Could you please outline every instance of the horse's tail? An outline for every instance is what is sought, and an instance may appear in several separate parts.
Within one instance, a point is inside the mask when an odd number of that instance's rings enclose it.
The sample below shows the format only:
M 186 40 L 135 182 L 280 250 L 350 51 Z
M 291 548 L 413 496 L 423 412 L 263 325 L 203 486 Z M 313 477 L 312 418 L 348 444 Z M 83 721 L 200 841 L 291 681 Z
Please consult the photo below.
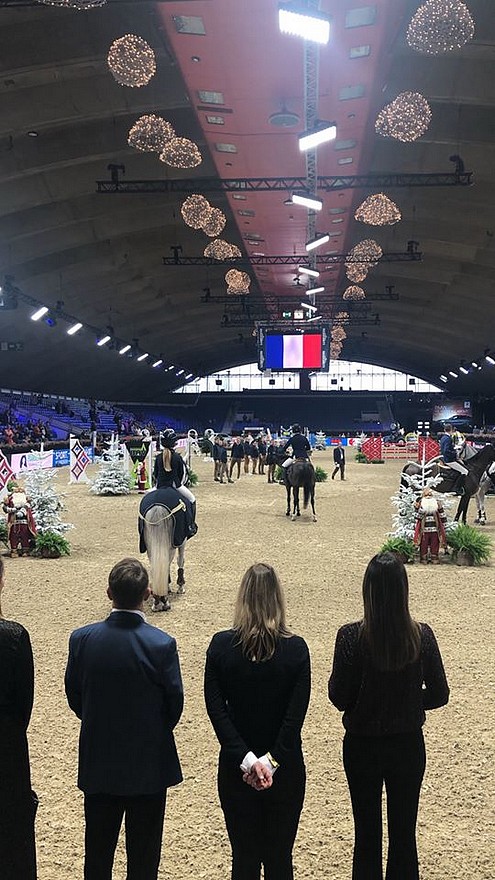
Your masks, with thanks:
M 311 484 L 307 482 L 304 483 L 303 492 L 303 505 L 304 509 L 306 509 L 308 505 L 311 495 Z
M 145 513 L 144 528 L 144 537 L 151 570 L 151 584 L 154 596 L 166 597 L 168 592 L 168 583 L 170 563 L 173 551 L 173 540 L 174 520 L 165 507 L 160 505 L 154 505 Z

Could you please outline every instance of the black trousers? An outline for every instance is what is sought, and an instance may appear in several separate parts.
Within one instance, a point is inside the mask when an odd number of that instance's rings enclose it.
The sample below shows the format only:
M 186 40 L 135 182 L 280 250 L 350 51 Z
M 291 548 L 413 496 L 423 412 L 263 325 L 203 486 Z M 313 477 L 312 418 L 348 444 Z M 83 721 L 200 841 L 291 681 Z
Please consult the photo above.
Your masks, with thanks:
M 232 849 L 232 880 L 260 880 L 261 865 L 264 865 L 264 880 L 293 880 L 292 852 L 304 799 L 305 789 L 305 768 L 302 762 L 292 769 L 278 768 L 274 776 L 272 788 L 258 792 L 242 781 L 241 771 L 220 764 L 218 778 L 220 800 Z
M 389 839 L 386 880 L 419 880 L 416 840 L 416 824 L 420 791 L 426 763 L 423 734 L 421 730 L 411 733 L 380 737 L 360 736 L 345 733 L 343 751 L 344 766 L 350 791 L 355 827 L 355 841 L 352 880 L 383 880 L 382 861 L 382 819 L 381 804 L 383 783 L 386 787 L 388 835 Z
M 112 880 L 112 872 L 114 856 L 122 821 L 125 814 L 125 831 L 127 862 L 127 871 L 126 880 L 157 880 L 160 859 L 166 796 L 166 791 L 151 795 L 129 796 L 118 796 L 103 794 L 85 795 L 84 805 L 86 822 L 84 880 Z
M 332 479 L 335 479 L 334 478 L 340 469 L 340 479 L 342 480 L 346 479 L 344 478 L 345 466 L 345 462 L 340 462 L 342 463 L 335 463 L 335 465 L 334 470 L 332 475 Z

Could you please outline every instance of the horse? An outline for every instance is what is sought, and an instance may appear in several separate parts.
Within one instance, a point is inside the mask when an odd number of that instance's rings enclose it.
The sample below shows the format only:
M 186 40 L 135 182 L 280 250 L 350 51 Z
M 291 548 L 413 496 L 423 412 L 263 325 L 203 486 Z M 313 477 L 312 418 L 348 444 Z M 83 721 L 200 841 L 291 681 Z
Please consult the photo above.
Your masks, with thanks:
M 482 478 L 478 490 L 475 495 L 475 499 L 477 507 L 477 517 L 474 522 L 480 525 L 486 525 L 485 497 L 487 493 L 495 488 L 494 479 L 495 481 L 495 462 L 487 469 Z
M 477 452 L 472 452 L 472 448 L 466 445 L 465 450 L 464 463 L 469 472 L 462 478 L 464 493 L 460 499 L 454 519 L 457 523 L 461 517 L 463 523 L 466 523 L 469 500 L 477 492 L 484 473 L 491 463 L 495 461 L 495 446 L 488 444 Z M 436 459 L 426 463 L 427 476 L 431 477 L 442 476 L 441 482 L 433 487 L 436 492 L 443 493 L 453 492 L 460 476 L 458 472 L 441 468 Z M 409 482 L 404 478 L 421 474 L 424 470 L 420 464 L 410 463 L 402 469 L 401 485 L 408 486 Z
M 185 590 L 184 561 L 187 538 L 186 505 L 176 489 L 171 488 L 153 490 L 144 495 L 140 504 L 138 526 L 140 537 L 140 552 L 147 552 L 151 570 L 151 581 L 153 597 L 152 611 L 167 611 L 171 609 L 169 598 L 171 581 L 170 567 L 177 548 L 178 553 L 177 584 L 177 594 L 183 594 Z
M 314 502 L 316 477 L 314 468 L 309 461 L 302 459 L 296 459 L 296 461 L 284 469 L 285 482 L 287 494 L 287 505 L 286 516 L 291 516 L 291 490 L 292 488 L 293 500 L 292 522 L 296 520 L 296 516 L 300 516 L 299 497 L 299 489 L 303 487 L 303 506 L 305 510 L 308 506 L 308 502 L 311 502 L 313 523 L 317 521 Z

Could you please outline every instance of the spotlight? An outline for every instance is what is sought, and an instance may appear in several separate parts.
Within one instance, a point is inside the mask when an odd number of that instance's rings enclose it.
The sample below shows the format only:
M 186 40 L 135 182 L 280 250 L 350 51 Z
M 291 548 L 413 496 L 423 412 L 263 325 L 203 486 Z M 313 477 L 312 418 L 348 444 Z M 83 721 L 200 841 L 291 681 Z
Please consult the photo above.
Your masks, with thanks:
M 328 242 L 330 238 L 329 234 L 325 233 L 325 234 L 318 235 L 313 239 L 307 242 L 305 246 L 306 251 L 310 251 L 323 245 Z
M 458 374 L 457 373 L 453 371 L 449 371 L 449 375 L 454 378 L 458 378 Z M 495 364 L 495 361 L 494 362 Z
M 41 306 L 36 312 L 31 315 L 31 320 L 36 321 L 40 320 L 43 316 L 47 314 L 49 310 L 47 306 Z
M 67 332 L 68 335 L 75 335 L 78 331 L 82 329 L 83 325 L 81 322 L 77 322 L 68 329 Z
M 309 288 L 305 291 L 307 295 L 316 294 L 324 292 L 325 288 L 322 286 L 319 287 Z
M 153 363 L 152 366 L 154 368 L 158 367 L 163 363 L 163 359 L 159 359 Z
M 299 266 L 298 267 L 298 272 L 305 275 L 309 276 L 313 278 L 317 278 L 320 276 L 320 272 L 309 267 L 307 266 L 301 265 Z
M 301 37 L 306 40 L 324 45 L 328 43 L 330 35 L 330 16 L 306 9 L 298 9 L 291 4 L 285 3 L 279 3 L 279 28 L 282 33 Z
M 320 145 L 335 139 L 337 132 L 336 122 L 323 122 L 319 121 L 313 130 L 303 132 L 298 138 L 300 152 L 314 149 Z
M 129 344 L 127 344 L 119 350 L 119 355 L 123 355 L 130 351 L 131 347 L 131 345 Z
M 145 353 L 136 358 L 138 362 L 140 362 L 144 361 L 149 355 L 149 353 Z
M 111 337 L 112 336 L 106 335 L 97 341 L 97 345 L 100 347 L 103 346 L 110 341 Z
M 53 327 L 57 325 L 57 319 L 54 317 L 49 315 L 45 318 L 45 322 L 49 327 Z
M 322 210 L 323 204 L 322 200 L 303 191 L 292 192 L 291 200 L 292 204 L 302 206 L 314 211 L 318 211 Z

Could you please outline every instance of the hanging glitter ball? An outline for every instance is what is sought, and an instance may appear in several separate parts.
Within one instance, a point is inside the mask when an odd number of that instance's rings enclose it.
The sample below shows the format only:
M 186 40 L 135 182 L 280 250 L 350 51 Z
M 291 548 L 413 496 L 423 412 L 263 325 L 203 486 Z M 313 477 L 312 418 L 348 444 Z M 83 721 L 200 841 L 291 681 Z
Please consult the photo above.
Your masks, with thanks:
M 428 55 L 440 55 L 460 48 L 473 38 L 475 29 L 474 21 L 465 3 L 460 0 L 429 0 L 425 4 L 419 7 L 408 26 L 407 35 L 408 45 L 417 52 Z
M 79 10 L 87 10 L 100 7 L 106 4 L 108 0 L 38 0 L 45 5 L 69 8 Z
M 382 193 L 369 196 L 358 208 L 355 213 L 355 219 L 369 225 L 393 225 L 401 220 L 401 214 L 395 203 Z
M 187 138 L 175 137 L 166 143 L 163 150 L 160 155 L 159 159 L 173 167 L 185 169 L 196 167 L 202 162 L 202 156 L 196 144 Z
M 334 322 L 347 322 L 349 318 L 349 313 L 346 311 L 341 311 L 336 313 L 335 317 Z
M 222 231 L 226 224 L 226 216 L 219 208 L 211 208 L 208 217 L 201 227 L 206 234 L 211 237 L 217 237 Z
M 166 142 L 170 139 L 174 138 L 175 134 L 174 130 L 170 123 L 161 117 L 152 114 L 140 117 L 131 128 L 128 135 L 128 144 L 132 147 L 141 151 L 148 152 L 161 152 Z
M 413 142 L 423 135 L 428 129 L 431 121 L 432 115 L 430 107 L 426 99 L 420 93 L 407 91 L 400 94 L 389 104 L 384 107 L 379 113 L 375 123 L 375 130 L 381 136 L 394 138 L 402 142 Z
M 342 343 L 338 342 L 331 342 L 330 347 L 330 358 L 333 360 L 337 360 L 341 354 L 342 348 Z
M 343 294 L 343 300 L 360 300 L 365 299 L 366 295 L 364 290 L 360 287 L 356 285 L 352 285 L 345 290 Z
M 334 324 L 331 331 L 331 335 L 332 341 L 337 342 L 344 342 L 342 341 L 348 337 L 345 331 L 342 326 L 336 325 Z
M 109 50 L 107 58 L 108 65 L 115 80 L 121 85 L 133 88 L 141 87 L 147 84 L 156 73 L 156 63 L 154 51 L 144 39 L 136 35 L 128 34 L 114 41 Z
M 203 225 L 207 220 L 212 209 L 210 203 L 203 195 L 197 194 L 192 194 L 186 198 L 181 207 L 181 213 L 185 223 L 189 226 L 195 229 L 201 229 Z
M 357 262 L 346 262 L 346 273 L 347 277 L 350 281 L 357 282 L 361 282 L 365 280 L 368 273 L 369 265 Z
M 367 264 L 369 268 L 376 265 L 378 261 L 383 255 L 382 247 L 373 239 L 365 239 L 355 245 L 350 251 L 348 256 L 361 263 Z
M 228 287 L 227 292 L 229 294 L 239 294 L 248 292 L 251 281 L 250 276 L 246 273 L 235 269 L 231 269 L 226 273 L 225 278 Z
M 222 239 L 215 239 L 206 246 L 204 250 L 204 256 L 208 258 L 213 258 L 219 260 L 224 260 L 240 258 L 241 257 L 241 253 L 238 247 L 229 243 Z

